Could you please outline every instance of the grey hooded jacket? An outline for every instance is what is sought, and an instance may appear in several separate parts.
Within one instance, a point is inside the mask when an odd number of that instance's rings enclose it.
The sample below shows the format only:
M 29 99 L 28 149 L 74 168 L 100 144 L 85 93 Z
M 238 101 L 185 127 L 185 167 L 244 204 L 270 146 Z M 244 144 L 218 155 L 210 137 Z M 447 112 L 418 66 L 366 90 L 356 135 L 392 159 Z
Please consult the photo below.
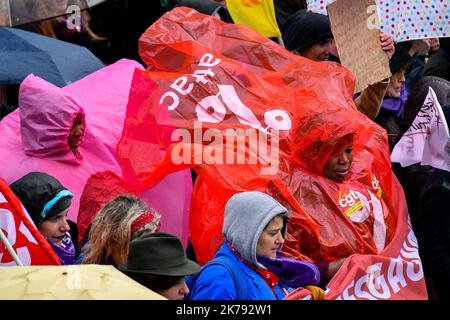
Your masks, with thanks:
M 282 214 L 284 219 L 288 219 L 288 210 L 278 202 L 268 195 L 264 193 L 256 191 L 237 193 L 228 201 L 225 208 L 223 229 L 222 232 L 225 238 L 240 254 L 244 259 L 254 265 L 260 268 L 267 269 L 257 261 L 256 252 L 257 243 L 263 231 L 269 222 L 275 217 Z M 285 222 L 282 231 L 283 236 L 285 236 L 287 229 Z

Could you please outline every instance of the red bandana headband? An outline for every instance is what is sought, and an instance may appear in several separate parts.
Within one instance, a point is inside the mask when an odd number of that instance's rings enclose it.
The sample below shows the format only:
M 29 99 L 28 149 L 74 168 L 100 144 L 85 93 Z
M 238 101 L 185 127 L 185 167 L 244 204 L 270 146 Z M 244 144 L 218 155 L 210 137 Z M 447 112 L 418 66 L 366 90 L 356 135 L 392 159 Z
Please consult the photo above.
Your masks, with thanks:
M 155 216 L 153 213 L 149 212 L 146 212 L 139 215 L 139 216 L 135 218 L 131 225 L 131 232 L 135 232 L 142 228 L 146 225 L 154 220 Z

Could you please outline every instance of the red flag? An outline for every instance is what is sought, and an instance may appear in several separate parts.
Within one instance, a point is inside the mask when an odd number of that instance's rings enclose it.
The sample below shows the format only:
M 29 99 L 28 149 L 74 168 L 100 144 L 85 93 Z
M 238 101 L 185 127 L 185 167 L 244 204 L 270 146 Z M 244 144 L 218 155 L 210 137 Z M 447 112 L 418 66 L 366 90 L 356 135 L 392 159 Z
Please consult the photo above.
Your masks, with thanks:
M 61 265 L 60 261 L 54 252 L 50 245 L 36 228 L 25 210 L 18 199 L 3 179 L 0 178 L 0 227 L 11 245 L 21 261 L 23 265 Z M 6 249 L 3 243 L 0 243 L 0 266 L 12 266 L 16 265 L 10 254 Z
M 401 246 L 406 238 L 405 199 L 394 196 L 403 192 L 392 173 L 386 132 L 358 111 L 352 100 L 354 77 L 339 64 L 325 62 L 317 63 L 295 55 L 244 26 L 226 24 L 216 19 L 185 8 L 177 8 L 166 14 L 146 31 L 140 41 L 140 53 L 149 67 L 148 71 L 135 71 L 122 138 L 118 146 L 124 177 L 136 187 L 151 186 L 168 173 L 189 167 L 194 168 L 198 173 L 191 205 L 190 236 L 199 262 L 203 264 L 211 259 L 223 241 L 222 232 L 224 206 L 235 192 L 256 190 L 268 193 L 291 210 L 287 236 L 283 250 L 286 255 L 315 262 L 328 262 L 358 254 L 365 258 L 374 257 L 381 259 L 397 258 L 397 252 L 388 248 Z M 349 136 L 353 137 L 354 161 L 348 176 L 341 184 L 322 177 L 323 167 L 329 156 L 338 150 Z M 365 263 L 344 264 L 353 277 L 330 283 L 330 296 L 335 298 L 360 274 L 355 271 Z M 401 297 L 426 298 L 424 280 L 417 275 L 415 285 L 402 286 Z

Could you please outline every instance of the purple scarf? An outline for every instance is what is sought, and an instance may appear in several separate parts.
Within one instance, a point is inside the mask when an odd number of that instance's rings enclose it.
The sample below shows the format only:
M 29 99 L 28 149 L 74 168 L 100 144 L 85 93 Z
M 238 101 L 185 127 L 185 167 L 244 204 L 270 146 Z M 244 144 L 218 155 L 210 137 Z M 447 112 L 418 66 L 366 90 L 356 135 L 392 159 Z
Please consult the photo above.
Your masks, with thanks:
M 66 234 L 59 238 L 62 240 L 60 245 L 58 245 L 54 242 L 48 239 L 47 240 L 58 257 L 63 265 L 67 265 L 74 264 L 75 260 L 75 249 L 71 238 L 68 232 Z
M 408 94 L 405 84 L 403 84 L 401 90 L 401 94 L 400 98 L 397 98 L 385 97 L 382 102 L 381 108 L 394 114 L 395 114 L 396 117 L 400 117 L 403 113 L 404 109 L 404 106 L 407 100 Z
M 257 257 L 258 262 L 265 266 L 270 271 L 279 277 L 287 285 L 292 288 L 304 287 L 306 285 L 317 285 L 320 280 L 320 271 L 314 264 L 289 258 L 281 257 L 279 254 L 277 258 L 258 256 Z

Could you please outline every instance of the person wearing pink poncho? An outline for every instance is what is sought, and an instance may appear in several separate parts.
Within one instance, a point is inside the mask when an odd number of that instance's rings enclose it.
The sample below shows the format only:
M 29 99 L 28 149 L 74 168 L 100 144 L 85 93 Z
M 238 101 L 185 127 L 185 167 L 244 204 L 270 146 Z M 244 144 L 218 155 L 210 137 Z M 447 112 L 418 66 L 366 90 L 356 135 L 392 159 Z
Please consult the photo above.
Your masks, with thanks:
M 116 152 L 116 145 L 120 138 L 124 123 L 130 87 L 135 69 L 144 69 L 141 65 L 135 61 L 123 59 L 65 87 L 59 88 L 35 75 L 29 75 L 21 84 L 19 95 L 19 109 L 11 113 L 0 122 L 0 154 L 3 164 L 0 168 L 0 175 L 8 184 L 33 171 L 45 172 L 55 177 L 74 194 L 71 209 L 67 215 L 70 220 L 76 221 L 83 187 L 90 176 L 99 172 L 110 171 L 122 177 L 122 172 Z M 139 196 L 161 213 L 167 223 L 161 228 L 177 235 L 187 244 L 188 213 L 192 182 L 189 170 L 168 176 L 156 186 Z

